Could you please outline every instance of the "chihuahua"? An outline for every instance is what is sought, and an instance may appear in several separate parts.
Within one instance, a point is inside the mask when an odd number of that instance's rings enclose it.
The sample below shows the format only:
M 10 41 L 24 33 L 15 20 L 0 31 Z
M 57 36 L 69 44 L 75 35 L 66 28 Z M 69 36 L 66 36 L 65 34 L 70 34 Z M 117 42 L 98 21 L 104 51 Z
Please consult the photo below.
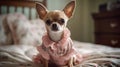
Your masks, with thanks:
M 36 9 L 38 13 L 40 19 L 42 19 L 45 23 L 46 29 L 47 31 L 45 35 L 43 36 L 42 41 L 42 45 L 38 46 L 37 49 L 39 52 L 39 54 L 34 58 L 36 62 L 37 61 L 41 63 L 43 63 L 44 67 L 48 67 L 48 64 L 51 63 L 52 63 L 58 66 L 59 67 L 65 66 L 72 67 L 75 65 L 80 63 L 82 59 L 81 55 L 77 52 L 73 46 L 72 40 L 71 40 L 70 36 L 70 32 L 68 28 L 66 27 L 68 20 L 72 17 L 75 7 L 75 1 L 70 1 L 72 2 L 68 3 L 62 11 L 60 10 L 48 11 L 47 8 L 40 3 L 36 3 Z

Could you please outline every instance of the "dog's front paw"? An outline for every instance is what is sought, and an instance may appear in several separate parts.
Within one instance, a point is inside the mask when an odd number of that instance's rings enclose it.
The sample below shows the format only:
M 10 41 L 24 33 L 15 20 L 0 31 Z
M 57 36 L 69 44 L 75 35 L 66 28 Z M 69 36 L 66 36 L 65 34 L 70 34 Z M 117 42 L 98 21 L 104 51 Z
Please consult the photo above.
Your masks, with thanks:
M 69 64 L 68 67 L 73 67 L 73 64 Z
M 68 64 L 68 67 L 73 67 L 73 65 L 74 57 L 71 57 Z
M 38 64 L 39 63 L 41 63 L 40 58 L 38 56 L 34 55 L 33 57 L 33 61 Z

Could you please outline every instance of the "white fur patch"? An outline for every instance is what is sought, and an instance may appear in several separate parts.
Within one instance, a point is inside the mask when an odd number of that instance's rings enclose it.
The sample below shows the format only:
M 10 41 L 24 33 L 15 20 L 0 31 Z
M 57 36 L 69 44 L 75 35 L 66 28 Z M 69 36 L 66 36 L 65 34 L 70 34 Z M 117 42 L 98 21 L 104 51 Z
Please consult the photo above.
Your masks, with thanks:
M 59 41 L 60 40 L 63 33 L 62 31 L 58 31 L 56 32 L 54 31 L 50 31 L 49 34 L 50 38 L 54 41 Z

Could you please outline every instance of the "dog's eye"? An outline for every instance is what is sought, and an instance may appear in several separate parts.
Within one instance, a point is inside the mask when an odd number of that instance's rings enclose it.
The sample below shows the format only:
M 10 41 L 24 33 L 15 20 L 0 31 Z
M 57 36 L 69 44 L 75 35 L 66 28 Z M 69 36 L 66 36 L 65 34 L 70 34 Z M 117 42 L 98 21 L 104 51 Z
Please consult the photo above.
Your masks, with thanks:
M 51 23 L 52 22 L 48 19 L 46 22 L 47 25 L 50 25 Z
M 60 24 L 64 24 L 65 22 L 65 20 L 61 18 L 60 20 Z

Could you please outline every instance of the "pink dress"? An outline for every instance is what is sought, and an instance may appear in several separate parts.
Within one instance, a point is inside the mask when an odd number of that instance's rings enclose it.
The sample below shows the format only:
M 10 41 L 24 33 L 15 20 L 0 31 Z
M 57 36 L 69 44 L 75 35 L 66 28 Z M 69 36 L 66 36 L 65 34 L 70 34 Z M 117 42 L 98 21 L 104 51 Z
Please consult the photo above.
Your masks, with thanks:
M 77 52 L 73 46 L 73 43 L 70 37 L 70 31 L 66 28 L 64 31 L 63 37 L 60 41 L 56 42 L 52 41 L 47 34 L 44 35 L 42 39 L 43 41 L 42 45 L 38 46 L 37 49 L 39 52 L 39 54 L 35 57 L 36 59 L 34 60 L 39 60 L 37 61 L 41 62 L 41 59 L 44 58 L 46 60 L 51 61 L 51 62 L 56 64 L 59 65 L 67 65 L 69 60 L 70 60 L 71 57 L 74 58 L 74 62 L 72 63 L 77 64 L 79 64 L 82 60 L 82 59 L 81 55 Z

